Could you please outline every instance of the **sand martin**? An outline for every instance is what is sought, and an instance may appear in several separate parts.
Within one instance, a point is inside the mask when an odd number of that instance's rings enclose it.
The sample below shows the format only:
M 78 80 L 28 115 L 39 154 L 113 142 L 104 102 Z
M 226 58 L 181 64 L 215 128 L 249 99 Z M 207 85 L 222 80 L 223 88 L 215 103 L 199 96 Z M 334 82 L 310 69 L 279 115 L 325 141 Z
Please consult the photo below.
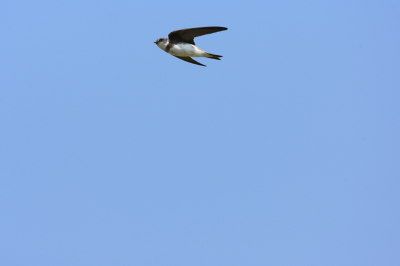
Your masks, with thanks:
M 227 30 L 227 28 L 223 27 L 200 27 L 196 28 L 192 28 L 173 31 L 168 35 L 168 38 L 161 38 L 156 41 L 157 46 L 168 53 L 182 60 L 195 64 L 205 66 L 190 57 L 205 57 L 213 59 L 219 60 L 222 56 L 209 53 L 199 48 L 195 45 L 194 38 L 204 35 L 209 34 L 216 32 Z

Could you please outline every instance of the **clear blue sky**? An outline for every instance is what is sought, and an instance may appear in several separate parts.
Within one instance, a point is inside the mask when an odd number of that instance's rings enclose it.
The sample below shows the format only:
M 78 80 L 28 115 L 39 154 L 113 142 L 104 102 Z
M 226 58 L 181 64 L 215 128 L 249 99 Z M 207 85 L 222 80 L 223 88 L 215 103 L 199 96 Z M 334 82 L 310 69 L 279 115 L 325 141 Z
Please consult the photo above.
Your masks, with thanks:
M 400 1 L 59 1 L 15 1 L 2 0 L 0 8 L 0 265 L 228 265 L 400 265 Z M 225 26 L 228 30 L 195 39 L 197 45 L 208 52 L 224 56 L 221 61 L 199 58 L 206 67 L 190 64 L 177 59 L 158 48 L 153 42 L 174 30 L 202 26 Z

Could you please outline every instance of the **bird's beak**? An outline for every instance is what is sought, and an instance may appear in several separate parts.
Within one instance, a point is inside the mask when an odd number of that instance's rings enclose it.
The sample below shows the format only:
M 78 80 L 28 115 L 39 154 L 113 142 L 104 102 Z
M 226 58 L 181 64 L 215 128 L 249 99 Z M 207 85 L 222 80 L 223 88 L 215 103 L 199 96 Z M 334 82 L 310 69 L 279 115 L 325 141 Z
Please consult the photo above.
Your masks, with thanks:
M 157 44 L 157 42 L 153 42 L 156 44 Z

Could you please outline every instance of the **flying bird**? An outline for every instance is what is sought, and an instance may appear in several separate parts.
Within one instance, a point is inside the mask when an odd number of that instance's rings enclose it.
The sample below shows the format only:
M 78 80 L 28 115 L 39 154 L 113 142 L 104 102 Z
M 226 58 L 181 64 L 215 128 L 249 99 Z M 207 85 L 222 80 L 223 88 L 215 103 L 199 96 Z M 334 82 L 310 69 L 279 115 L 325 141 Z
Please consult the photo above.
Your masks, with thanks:
M 197 47 L 194 41 L 194 38 L 208 34 L 221 31 L 228 30 L 224 27 L 200 27 L 196 28 L 183 29 L 170 32 L 167 38 L 161 38 L 156 41 L 157 46 L 168 53 L 182 60 L 195 64 L 203 66 L 206 66 L 192 59 L 192 57 L 205 57 L 213 59 L 219 60 L 222 56 L 209 53 Z

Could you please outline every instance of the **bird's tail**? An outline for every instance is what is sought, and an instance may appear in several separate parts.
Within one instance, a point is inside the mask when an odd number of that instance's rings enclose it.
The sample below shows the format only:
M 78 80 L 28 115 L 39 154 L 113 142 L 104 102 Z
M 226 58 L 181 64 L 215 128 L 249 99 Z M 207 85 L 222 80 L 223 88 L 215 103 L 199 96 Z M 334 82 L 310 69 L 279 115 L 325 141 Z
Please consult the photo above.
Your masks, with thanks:
M 212 59 L 221 60 L 220 57 L 222 57 L 222 56 L 209 53 L 207 53 L 207 57 Z

